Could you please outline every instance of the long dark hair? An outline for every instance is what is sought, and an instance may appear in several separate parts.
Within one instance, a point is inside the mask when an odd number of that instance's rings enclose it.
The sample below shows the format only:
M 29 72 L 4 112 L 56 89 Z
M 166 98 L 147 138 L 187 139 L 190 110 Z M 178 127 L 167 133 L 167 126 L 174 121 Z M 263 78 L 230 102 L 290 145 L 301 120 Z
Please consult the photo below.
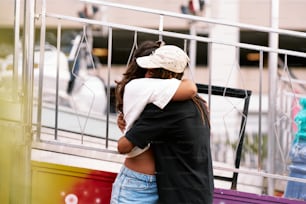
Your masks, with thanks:
M 201 117 L 204 124 L 205 124 L 205 122 L 210 129 L 210 121 L 209 116 L 208 105 L 206 101 L 207 100 L 205 100 L 197 94 L 197 95 L 192 98 L 193 102 L 195 103 L 199 110 L 201 114 Z
M 132 80 L 137 78 L 141 78 L 145 77 L 146 69 L 141 68 L 137 65 L 136 60 L 136 58 L 149 55 L 158 48 L 160 47 L 163 42 L 161 41 L 149 41 L 149 40 L 141 43 L 135 51 L 126 71 L 123 75 L 123 77 L 121 81 L 114 81 L 117 85 L 115 90 L 116 98 L 116 107 L 117 111 L 121 111 L 122 113 L 123 107 L 123 96 L 125 85 Z

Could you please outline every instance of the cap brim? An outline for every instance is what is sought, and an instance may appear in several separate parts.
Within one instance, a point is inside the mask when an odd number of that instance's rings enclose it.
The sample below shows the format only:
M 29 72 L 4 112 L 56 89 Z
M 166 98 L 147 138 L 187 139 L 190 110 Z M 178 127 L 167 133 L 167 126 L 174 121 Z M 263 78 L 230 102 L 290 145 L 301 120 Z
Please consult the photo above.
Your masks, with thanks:
M 136 62 L 138 65 L 139 66 L 146 69 L 155 68 L 159 68 L 161 67 L 160 64 L 155 63 L 152 59 L 152 56 L 143 56 L 145 57 L 140 57 L 136 59 Z

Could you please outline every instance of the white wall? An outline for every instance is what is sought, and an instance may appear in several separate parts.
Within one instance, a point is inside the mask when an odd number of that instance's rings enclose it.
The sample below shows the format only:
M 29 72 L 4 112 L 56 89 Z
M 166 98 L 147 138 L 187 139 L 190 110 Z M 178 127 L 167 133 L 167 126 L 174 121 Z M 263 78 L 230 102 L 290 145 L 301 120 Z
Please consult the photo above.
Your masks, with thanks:
M 306 23 L 305 25 L 306 14 L 305 10 L 306 6 L 306 0 L 279 0 L 279 6 L 280 4 L 279 13 L 279 27 L 284 29 L 301 30 L 306 30 Z M 272 0 L 240 0 L 240 23 L 256 24 L 254 25 L 269 26 L 270 24 L 270 12 L 271 8 L 270 8 Z
M 269 26 L 270 6 L 271 0 L 242 0 L 238 1 L 226 0 L 219 0 L 223 3 L 228 4 L 238 2 L 240 10 L 239 18 L 239 22 L 265 26 Z M 305 13 L 306 4 L 306 0 L 280 0 L 280 19 L 279 23 L 281 28 L 302 30 L 306 30 L 306 25 L 303 20 L 306 19 L 306 11 Z M 119 9 L 108 9 L 106 11 L 108 20 L 118 23 L 151 27 L 156 27 L 159 21 L 158 17 L 153 17 L 150 15 L 140 15 L 127 11 L 123 11 Z M 180 5 L 187 2 L 187 0 L 155 0 L 151 1 L 137 0 L 109 0 L 112 2 L 127 4 L 154 9 L 160 9 L 180 13 Z M 52 12 L 61 13 L 66 15 L 77 16 L 77 11 L 82 8 L 83 3 L 77 0 L 47 0 L 48 12 Z M 14 4 L 15 0 L 0 0 L 0 27 L 6 26 L 11 26 L 13 23 Z M 185 24 L 174 19 L 165 19 L 165 27 L 187 28 L 188 23 Z M 206 0 L 207 2 L 207 9 L 209 10 L 214 2 L 218 0 Z M 48 24 L 55 25 L 55 21 L 47 21 Z M 70 25 L 64 23 L 64 26 L 79 26 L 77 25 Z M 40 0 L 37 0 L 38 8 L 40 4 Z M 26 0 L 21 0 L 22 4 Z M 219 15 L 211 14 L 213 16 L 217 16 Z

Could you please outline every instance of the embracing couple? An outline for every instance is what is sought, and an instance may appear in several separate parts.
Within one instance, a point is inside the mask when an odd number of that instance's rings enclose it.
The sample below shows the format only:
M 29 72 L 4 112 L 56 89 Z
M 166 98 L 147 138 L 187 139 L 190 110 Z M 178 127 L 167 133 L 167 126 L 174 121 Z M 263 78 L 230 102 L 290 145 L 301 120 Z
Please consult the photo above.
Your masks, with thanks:
M 189 59 L 186 53 L 178 47 L 173 45 L 164 45 L 160 42 L 144 41 L 135 51 L 132 59 L 121 81 L 117 82 L 116 93 L 117 108 L 120 113 L 117 120 L 118 124 L 124 135 L 118 141 L 118 151 L 126 156 L 124 163 L 113 184 L 111 204 L 211 204 L 213 200 L 213 190 L 214 186 L 210 142 L 210 126 L 206 102 L 198 96 L 196 85 L 190 80 L 182 78 Z

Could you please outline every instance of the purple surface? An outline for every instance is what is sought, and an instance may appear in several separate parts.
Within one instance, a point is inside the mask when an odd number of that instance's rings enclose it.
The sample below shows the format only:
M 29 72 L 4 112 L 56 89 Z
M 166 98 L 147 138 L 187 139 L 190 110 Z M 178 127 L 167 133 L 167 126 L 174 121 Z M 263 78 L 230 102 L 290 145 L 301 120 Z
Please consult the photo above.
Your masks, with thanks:
M 299 204 L 306 203 L 305 201 L 289 199 L 285 198 L 269 196 L 265 195 L 260 195 L 232 190 L 219 189 L 215 189 L 214 192 L 214 204 L 266 204 Z

